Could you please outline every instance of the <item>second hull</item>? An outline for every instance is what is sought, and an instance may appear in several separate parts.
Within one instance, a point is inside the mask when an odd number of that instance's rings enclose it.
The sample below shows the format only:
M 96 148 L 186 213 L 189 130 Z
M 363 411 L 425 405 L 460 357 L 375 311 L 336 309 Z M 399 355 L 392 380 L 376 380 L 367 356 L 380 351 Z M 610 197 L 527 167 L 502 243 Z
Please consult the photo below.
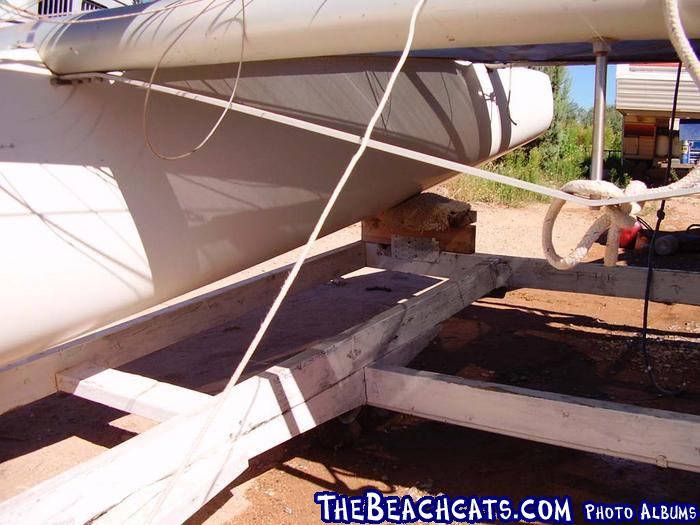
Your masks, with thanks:
M 302 245 L 356 146 L 319 135 L 240 114 L 230 114 L 206 147 L 186 159 L 171 162 L 158 159 L 145 147 L 142 128 L 143 92 L 120 84 L 51 85 L 48 72 L 32 51 L 6 52 L 0 70 L 3 88 L 0 163 L 0 234 L 7 248 L 1 267 L 4 288 L 0 311 L 0 366 L 22 358 Z M 479 164 L 534 138 L 547 129 L 553 112 L 548 77 L 530 70 L 492 70 L 445 60 L 409 60 L 373 138 L 465 163 Z M 240 101 L 361 135 L 396 60 L 376 56 L 246 64 L 238 93 Z M 326 234 L 382 211 L 454 175 L 439 168 L 368 149 L 344 191 L 324 230 Z M 219 109 L 175 97 L 155 96 L 148 115 L 153 143 L 166 153 L 181 153 L 197 143 L 217 118 Z M 232 66 L 167 70 L 159 81 L 226 98 Z

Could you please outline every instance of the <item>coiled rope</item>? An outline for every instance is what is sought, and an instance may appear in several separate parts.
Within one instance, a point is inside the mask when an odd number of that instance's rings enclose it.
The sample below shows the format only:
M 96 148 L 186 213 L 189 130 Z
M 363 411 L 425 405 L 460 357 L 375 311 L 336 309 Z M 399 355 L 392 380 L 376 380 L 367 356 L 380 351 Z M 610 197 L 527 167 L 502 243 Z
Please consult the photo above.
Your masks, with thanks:
M 603 214 L 598 217 L 588 229 L 577 246 L 566 256 L 559 255 L 554 247 L 552 236 L 554 225 L 559 214 L 565 203 L 563 199 L 554 199 L 547 210 L 542 229 L 542 247 L 547 261 L 554 267 L 560 270 L 568 270 L 573 268 L 585 258 L 593 243 L 608 229 L 608 234 L 604 262 L 605 266 L 614 266 L 617 261 L 619 245 L 620 230 L 633 227 L 636 215 L 640 213 L 644 203 L 631 203 L 603 207 Z M 614 198 L 645 193 L 659 193 L 666 190 L 700 187 L 700 168 L 696 167 L 682 179 L 667 186 L 650 189 L 641 181 L 632 181 L 624 190 L 607 181 L 574 180 L 561 187 L 564 192 L 592 198 Z
M 635 203 L 603 207 L 603 214 L 597 218 L 585 233 L 578 245 L 567 256 L 559 256 L 553 244 L 552 234 L 555 222 L 566 201 L 554 198 L 547 212 L 542 227 L 542 246 L 545 257 L 552 267 L 562 270 L 568 270 L 573 268 L 585 258 L 592 245 L 606 229 L 608 232 L 604 262 L 605 266 L 614 266 L 617 261 L 619 248 L 620 230 L 634 226 L 635 216 L 641 211 L 643 204 Z M 562 191 L 591 198 L 611 198 L 634 195 L 645 192 L 657 193 L 667 190 L 700 187 L 700 167 L 696 166 L 690 173 L 680 180 L 669 185 L 649 190 L 642 181 L 632 181 L 624 190 L 607 181 L 576 180 L 568 183 L 561 187 Z M 700 89 L 700 63 L 691 46 L 682 25 L 677 0 L 663 0 L 664 16 L 670 39 L 680 59 L 687 69 L 696 86 Z

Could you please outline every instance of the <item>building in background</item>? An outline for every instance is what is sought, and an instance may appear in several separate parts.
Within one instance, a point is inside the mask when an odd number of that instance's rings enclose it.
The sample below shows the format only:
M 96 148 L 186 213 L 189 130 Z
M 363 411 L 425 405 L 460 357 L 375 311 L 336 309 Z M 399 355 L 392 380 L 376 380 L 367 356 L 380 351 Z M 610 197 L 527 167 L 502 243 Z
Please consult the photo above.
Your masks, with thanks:
M 670 123 L 677 72 L 677 63 L 655 64 L 618 65 L 616 72 L 616 108 L 624 117 L 623 124 L 622 153 L 625 160 L 634 164 L 633 174 L 639 175 L 645 172 L 654 173 L 659 168 L 665 168 L 670 147 L 673 157 L 672 165 L 680 174 L 689 168 L 693 160 L 700 156 L 700 93 L 689 75 L 684 69 L 681 74 L 675 123 Z M 684 142 L 688 149 L 684 153 Z M 693 138 L 698 138 L 697 142 L 693 142 Z

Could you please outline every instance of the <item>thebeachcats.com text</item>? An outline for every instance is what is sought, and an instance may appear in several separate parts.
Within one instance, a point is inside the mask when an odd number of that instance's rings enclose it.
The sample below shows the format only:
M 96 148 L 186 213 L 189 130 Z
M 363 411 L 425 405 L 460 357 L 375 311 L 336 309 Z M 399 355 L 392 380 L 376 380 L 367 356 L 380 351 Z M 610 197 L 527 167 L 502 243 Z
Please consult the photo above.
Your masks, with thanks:
M 492 522 L 509 523 L 514 522 L 563 523 L 614 523 L 635 522 L 674 523 L 698 523 L 698 505 L 688 503 L 642 502 L 638 504 L 619 504 L 588 501 L 575 510 L 570 496 L 550 497 L 527 497 L 517 501 L 501 496 L 469 496 L 427 495 L 415 500 L 407 495 L 403 496 L 385 495 L 374 489 L 366 489 L 362 495 L 348 496 L 333 492 L 317 492 L 313 499 L 319 507 L 321 520 L 325 523 L 365 523 L 369 524 L 430 522 L 435 523 L 471 523 Z

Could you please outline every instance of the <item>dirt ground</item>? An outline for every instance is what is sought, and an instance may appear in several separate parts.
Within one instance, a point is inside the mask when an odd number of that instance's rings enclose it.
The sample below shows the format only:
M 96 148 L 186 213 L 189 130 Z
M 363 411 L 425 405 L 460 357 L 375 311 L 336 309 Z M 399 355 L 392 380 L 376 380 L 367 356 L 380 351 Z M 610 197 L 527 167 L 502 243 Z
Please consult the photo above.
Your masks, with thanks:
M 313 492 L 326 489 L 354 495 L 371 486 L 390 494 L 502 495 L 515 499 L 527 496 L 571 496 L 577 506 L 585 500 L 638 503 L 644 500 L 700 503 L 700 475 L 540 444 L 366 408 L 351 425 L 333 421 L 254 459 L 249 470 L 190 519 L 188 524 L 303 524 L 320 522 L 319 509 L 313 502 Z M 437 338 L 412 362 L 412 367 L 531 388 L 700 415 L 700 307 L 652 304 L 650 317 L 651 352 L 661 384 L 685 389 L 678 397 L 659 397 L 649 385 L 635 340 L 641 321 L 642 301 L 521 289 L 511 291 L 502 299 L 485 298 L 444 322 Z M 0 502 L 152 427 L 153 422 L 66 395 L 55 395 L 0 416 Z M 340 286 L 329 284 L 295 295 L 282 310 L 249 373 L 383 311 L 435 281 L 429 278 L 394 273 L 361 271 L 346 277 Z M 249 342 L 263 312 L 259 310 L 125 366 L 125 370 L 212 394 L 220 390 L 233 369 L 241 348 Z M 540 225 L 546 208 L 540 204 L 512 210 L 478 204 L 477 252 L 540 257 Z M 573 246 L 597 212 L 578 209 L 566 210 L 556 231 L 556 244 L 565 248 Z M 700 198 L 672 201 L 664 229 L 679 229 L 700 221 Z M 358 225 L 323 239 L 319 251 L 360 238 Z M 700 269 L 700 254 L 677 258 L 661 258 L 658 265 Z M 291 259 L 290 254 L 245 272 L 251 276 Z M 622 257 L 630 264 L 644 262 L 643 254 Z M 596 245 L 589 259 L 601 258 L 603 249 Z

